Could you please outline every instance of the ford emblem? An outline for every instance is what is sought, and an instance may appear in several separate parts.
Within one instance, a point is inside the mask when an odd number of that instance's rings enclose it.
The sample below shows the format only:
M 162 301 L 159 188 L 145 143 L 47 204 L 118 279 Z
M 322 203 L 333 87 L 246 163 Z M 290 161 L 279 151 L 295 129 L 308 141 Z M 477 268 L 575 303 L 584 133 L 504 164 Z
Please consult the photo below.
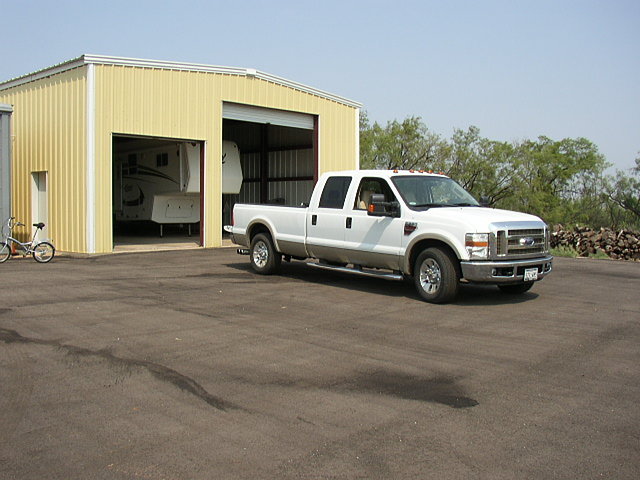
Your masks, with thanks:
M 523 237 L 519 239 L 519 245 L 522 246 L 533 246 L 535 243 L 535 239 L 531 237 Z

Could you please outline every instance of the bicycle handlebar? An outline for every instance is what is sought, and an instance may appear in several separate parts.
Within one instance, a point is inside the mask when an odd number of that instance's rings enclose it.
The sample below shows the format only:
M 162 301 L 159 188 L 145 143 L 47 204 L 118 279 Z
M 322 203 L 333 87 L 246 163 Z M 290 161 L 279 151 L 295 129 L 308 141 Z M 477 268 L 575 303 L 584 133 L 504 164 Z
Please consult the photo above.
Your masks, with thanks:
M 9 217 L 7 219 L 2 226 L 3 230 L 5 226 L 10 230 L 17 226 L 24 226 L 26 225 L 20 222 L 16 222 L 15 219 L 17 217 Z

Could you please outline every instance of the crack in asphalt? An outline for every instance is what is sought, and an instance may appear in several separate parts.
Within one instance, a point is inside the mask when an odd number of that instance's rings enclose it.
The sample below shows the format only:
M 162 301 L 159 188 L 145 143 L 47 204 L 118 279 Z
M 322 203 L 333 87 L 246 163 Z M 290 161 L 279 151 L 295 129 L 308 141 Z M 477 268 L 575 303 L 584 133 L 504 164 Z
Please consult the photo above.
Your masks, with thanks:
M 314 388 L 340 392 L 354 392 L 383 395 L 402 399 L 442 404 L 456 409 L 471 408 L 480 404 L 477 400 L 468 396 L 463 387 L 457 383 L 455 378 L 446 376 L 426 377 L 382 369 L 365 372 L 356 375 L 327 382 L 268 378 L 258 384 L 271 385 L 288 388 Z M 80 357 L 97 357 L 105 360 L 112 365 L 120 367 L 137 367 L 145 369 L 159 380 L 170 384 L 197 397 L 218 410 L 238 409 L 239 407 L 211 394 L 194 380 L 168 367 L 149 361 L 118 357 L 106 349 L 96 350 L 61 343 L 58 341 L 24 337 L 14 330 L 0 328 L 0 341 L 7 343 L 18 343 L 44 345 L 64 350 L 69 354 Z
M 47 340 L 25 337 L 14 330 L 0 328 L 0 341 L 8 344 L 13 343 L 35 344 L 55 347 L 77 356 L 89 356 L 101 358 L 113 365 L 131 367 L 139 367 L 145 369 L 159 380 L 170 384 L 197 397 L 216 409 L 223 411 L 237 408 L 236 406 L 211 394 L 196 381 L 168 367 L 149 361 L 117 357 L 106 349 L 98 350 L 92 350 L 87 348 L 64 344 L 53 340 Z

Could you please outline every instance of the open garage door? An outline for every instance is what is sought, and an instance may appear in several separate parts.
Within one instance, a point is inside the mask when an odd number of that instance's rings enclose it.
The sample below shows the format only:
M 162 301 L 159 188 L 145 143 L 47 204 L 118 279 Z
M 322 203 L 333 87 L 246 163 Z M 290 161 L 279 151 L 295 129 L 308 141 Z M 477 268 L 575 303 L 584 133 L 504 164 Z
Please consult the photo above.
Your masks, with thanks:
M 149 137 L 113 136 L 113 216 L 114 250 L 136 249 L 183 248 L 201 245 L 200 231 L 201 219 L 201 143 Z
M 284 111 L 231 103 L 223 103 L 223 139 L 237 144 L 239 148 L 243 177 L 242 187 L 239 194 L 223 195 L 223 224 L 230 224 L 232 211 L 234 203 L 274 203 L 295 206 L 308 203 L 317 177 L 317 120 L 315 116 L 296 112 Z
M 314 130 L 314 116 L 307 114 L 295 112 L 271 109 L 248 105 L 225 102 L 223 105 L 223 118 L 225 119 L 262 124 L 267 124 L 310 130 Z

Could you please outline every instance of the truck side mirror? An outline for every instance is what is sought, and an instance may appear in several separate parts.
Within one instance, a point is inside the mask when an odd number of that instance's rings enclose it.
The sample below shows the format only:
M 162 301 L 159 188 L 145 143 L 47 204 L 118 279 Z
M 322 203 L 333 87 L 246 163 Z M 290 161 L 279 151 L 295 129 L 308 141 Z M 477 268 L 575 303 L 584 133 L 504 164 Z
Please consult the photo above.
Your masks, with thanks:
M 490 198 L 487 196 L 481 196 L 479 200 L 479 203 L 481 207 L 490 207 L 491 205 Z
M 372 194 L 370 200 L 367 210 L 368 216 L 387 216 L 391 217 L 398 216 L 399 212 L 399 206 L 398 202 L 394 201 L 390 202 L 386 202 L 384 194 Z

